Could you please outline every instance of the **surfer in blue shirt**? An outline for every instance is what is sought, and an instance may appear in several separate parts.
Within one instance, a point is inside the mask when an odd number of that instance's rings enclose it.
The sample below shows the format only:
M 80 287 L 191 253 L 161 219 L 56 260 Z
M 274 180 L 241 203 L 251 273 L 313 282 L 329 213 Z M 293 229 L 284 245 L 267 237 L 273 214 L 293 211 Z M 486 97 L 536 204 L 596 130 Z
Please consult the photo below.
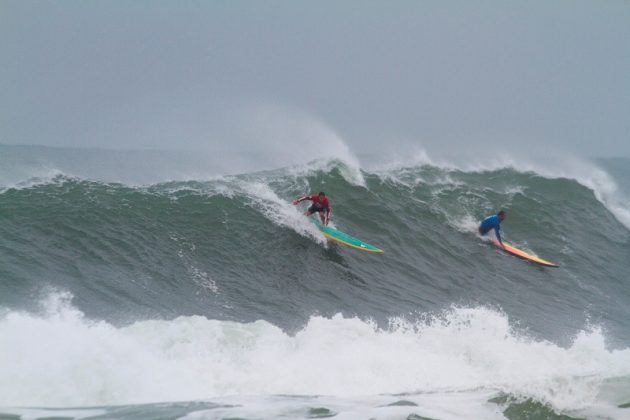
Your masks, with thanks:
M 483 236 L 487 234 L 490 230 L 494 229 L 495 231 L 496 237 L 500 245 L 503 247 L 503 243 L 501 237 L 500 231 L 501 231 L 500 223 L 505 219 L 506 215 L 505 210 L 499 210 L 498 214 L 488 217 L 482 221 L 479 227 L 479 233 Z

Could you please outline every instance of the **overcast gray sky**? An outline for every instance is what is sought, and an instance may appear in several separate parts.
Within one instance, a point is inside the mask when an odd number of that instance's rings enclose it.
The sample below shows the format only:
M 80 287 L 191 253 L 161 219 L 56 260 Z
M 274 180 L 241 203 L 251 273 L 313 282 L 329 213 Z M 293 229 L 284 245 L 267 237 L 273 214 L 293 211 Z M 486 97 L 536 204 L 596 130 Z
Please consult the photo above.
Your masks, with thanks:
M 311 1 L 0 1 L 0 143 L 122 148 L 175 148 L 236 151 L 272 141 L 274 134 L 298 120 L 321 126 L 308 136 L 303 129 L 284 133 L 295 142 L 317 142 L 318 133 L 329 129 L 355 151 L 371 153 L 414 143 L 430 151 L 459 152 L 487 147 L 535 150 L 545 155 L 547 148 L 590 156 L 630 156 L 630 1 L 615 0 L 579 1 Z

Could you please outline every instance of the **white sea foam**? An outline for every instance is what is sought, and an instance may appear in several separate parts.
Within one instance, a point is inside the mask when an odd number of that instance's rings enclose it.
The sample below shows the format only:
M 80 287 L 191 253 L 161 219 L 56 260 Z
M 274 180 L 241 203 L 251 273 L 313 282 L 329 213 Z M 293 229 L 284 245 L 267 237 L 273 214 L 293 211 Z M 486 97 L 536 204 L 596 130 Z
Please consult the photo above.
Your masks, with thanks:
M 453 216 L 447 215 L 450 224 L 454 227 L 461 232 L 466 233 L 475 233 L 478 231 L 479 223 L 473 216 L 469 214 L 465 214 L 464 216 L 460 217 Z
M 317 227 L 308 220 L 299 210 L 296 206 L 280 198 L 267 184 L 260 182 L 242 182 L 239 186 L 246 195 L 251 201 L 251 205 L 262 213 L 264 217 L 270 220 L 277 225 L 287 227 L 293 230 L 302 236 L 312 238 L 317 242 L 322 244 L 326 244 L 326 240 Z
M 389 328 L 381 329 L 371 322 L 339 315 L 329 318 L 314 316 L 293 336 L 267 322 L 240 323 L 207 319 L 199 316 L 181 317 L 168 321 L 140 321 L 125 327 L 116 327 L 105 322 L 89 320 L 71 305 L 69 294 L 54 294 L 45 302 L 46 312 L 40 315 L 6 311 L 0 318 L 0 406 L 86 406 L 215 398 L 252 395 L 320 395 L 349 399 L 387 394 L 468 393 L 483 390 L 496 392 L 501 391 L 549 403 L 557 410 L 590 410 L 605 403 L 599 399 L 603 380 L 630 375 L 630 349 L 607 350 L 603 332 L 597 328 L 581 331 L 567 349 L 546 341 L 533 339 L 513 329 L 506 314 L 486 308 L 454 308 L 444 314 L 417 322 L 393 318 Z

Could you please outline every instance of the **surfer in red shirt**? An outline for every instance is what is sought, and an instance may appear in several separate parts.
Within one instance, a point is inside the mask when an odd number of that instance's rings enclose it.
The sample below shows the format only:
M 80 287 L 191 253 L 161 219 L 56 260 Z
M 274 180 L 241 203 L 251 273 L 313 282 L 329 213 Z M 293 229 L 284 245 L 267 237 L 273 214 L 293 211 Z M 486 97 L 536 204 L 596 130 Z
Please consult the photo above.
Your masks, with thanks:
M 319 213 L 321 221 L 324 226 L 328 225 L 330 217 L 331 209 L 330 203 L 324 192 L 320 192 L 317 194 L 315 194 L 304 196 L 292 202 L 295 205 L 306 200 L 312 201 L 313 203 L 307 210 L 304 214 L 307 216 L 310 216 L 314 213 Z

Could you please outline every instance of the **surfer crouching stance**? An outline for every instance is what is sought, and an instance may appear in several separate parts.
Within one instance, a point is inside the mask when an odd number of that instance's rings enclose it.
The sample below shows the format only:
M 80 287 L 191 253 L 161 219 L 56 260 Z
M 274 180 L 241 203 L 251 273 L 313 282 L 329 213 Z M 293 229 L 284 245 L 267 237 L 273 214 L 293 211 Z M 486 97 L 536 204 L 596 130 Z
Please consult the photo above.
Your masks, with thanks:
M 313 203 L 307 210 L 304 214 L 307 216 L 310 216 L 314 213 L 319 213 L 321 221 L 324 226 L 328 225 L 330 217 L 331 209 L 330 203 L 324 192 L 320 192 L 317 194 L 313 194 L 309 196 L 304 196 L 292 202 L 295 205 L 306 200 L 312 201 Z
M 482 221 L 479 227 L 479 233 L 484 237 L 490 230 L 494 229 L 495 231 L 496 237 L 502 247 L 504 246 L 502 241 L 500 232 L 501 230 L 500 223 L 505 219 L 506 215 L 505 210 L 499 210 L 498 214 L 488 217 Z

